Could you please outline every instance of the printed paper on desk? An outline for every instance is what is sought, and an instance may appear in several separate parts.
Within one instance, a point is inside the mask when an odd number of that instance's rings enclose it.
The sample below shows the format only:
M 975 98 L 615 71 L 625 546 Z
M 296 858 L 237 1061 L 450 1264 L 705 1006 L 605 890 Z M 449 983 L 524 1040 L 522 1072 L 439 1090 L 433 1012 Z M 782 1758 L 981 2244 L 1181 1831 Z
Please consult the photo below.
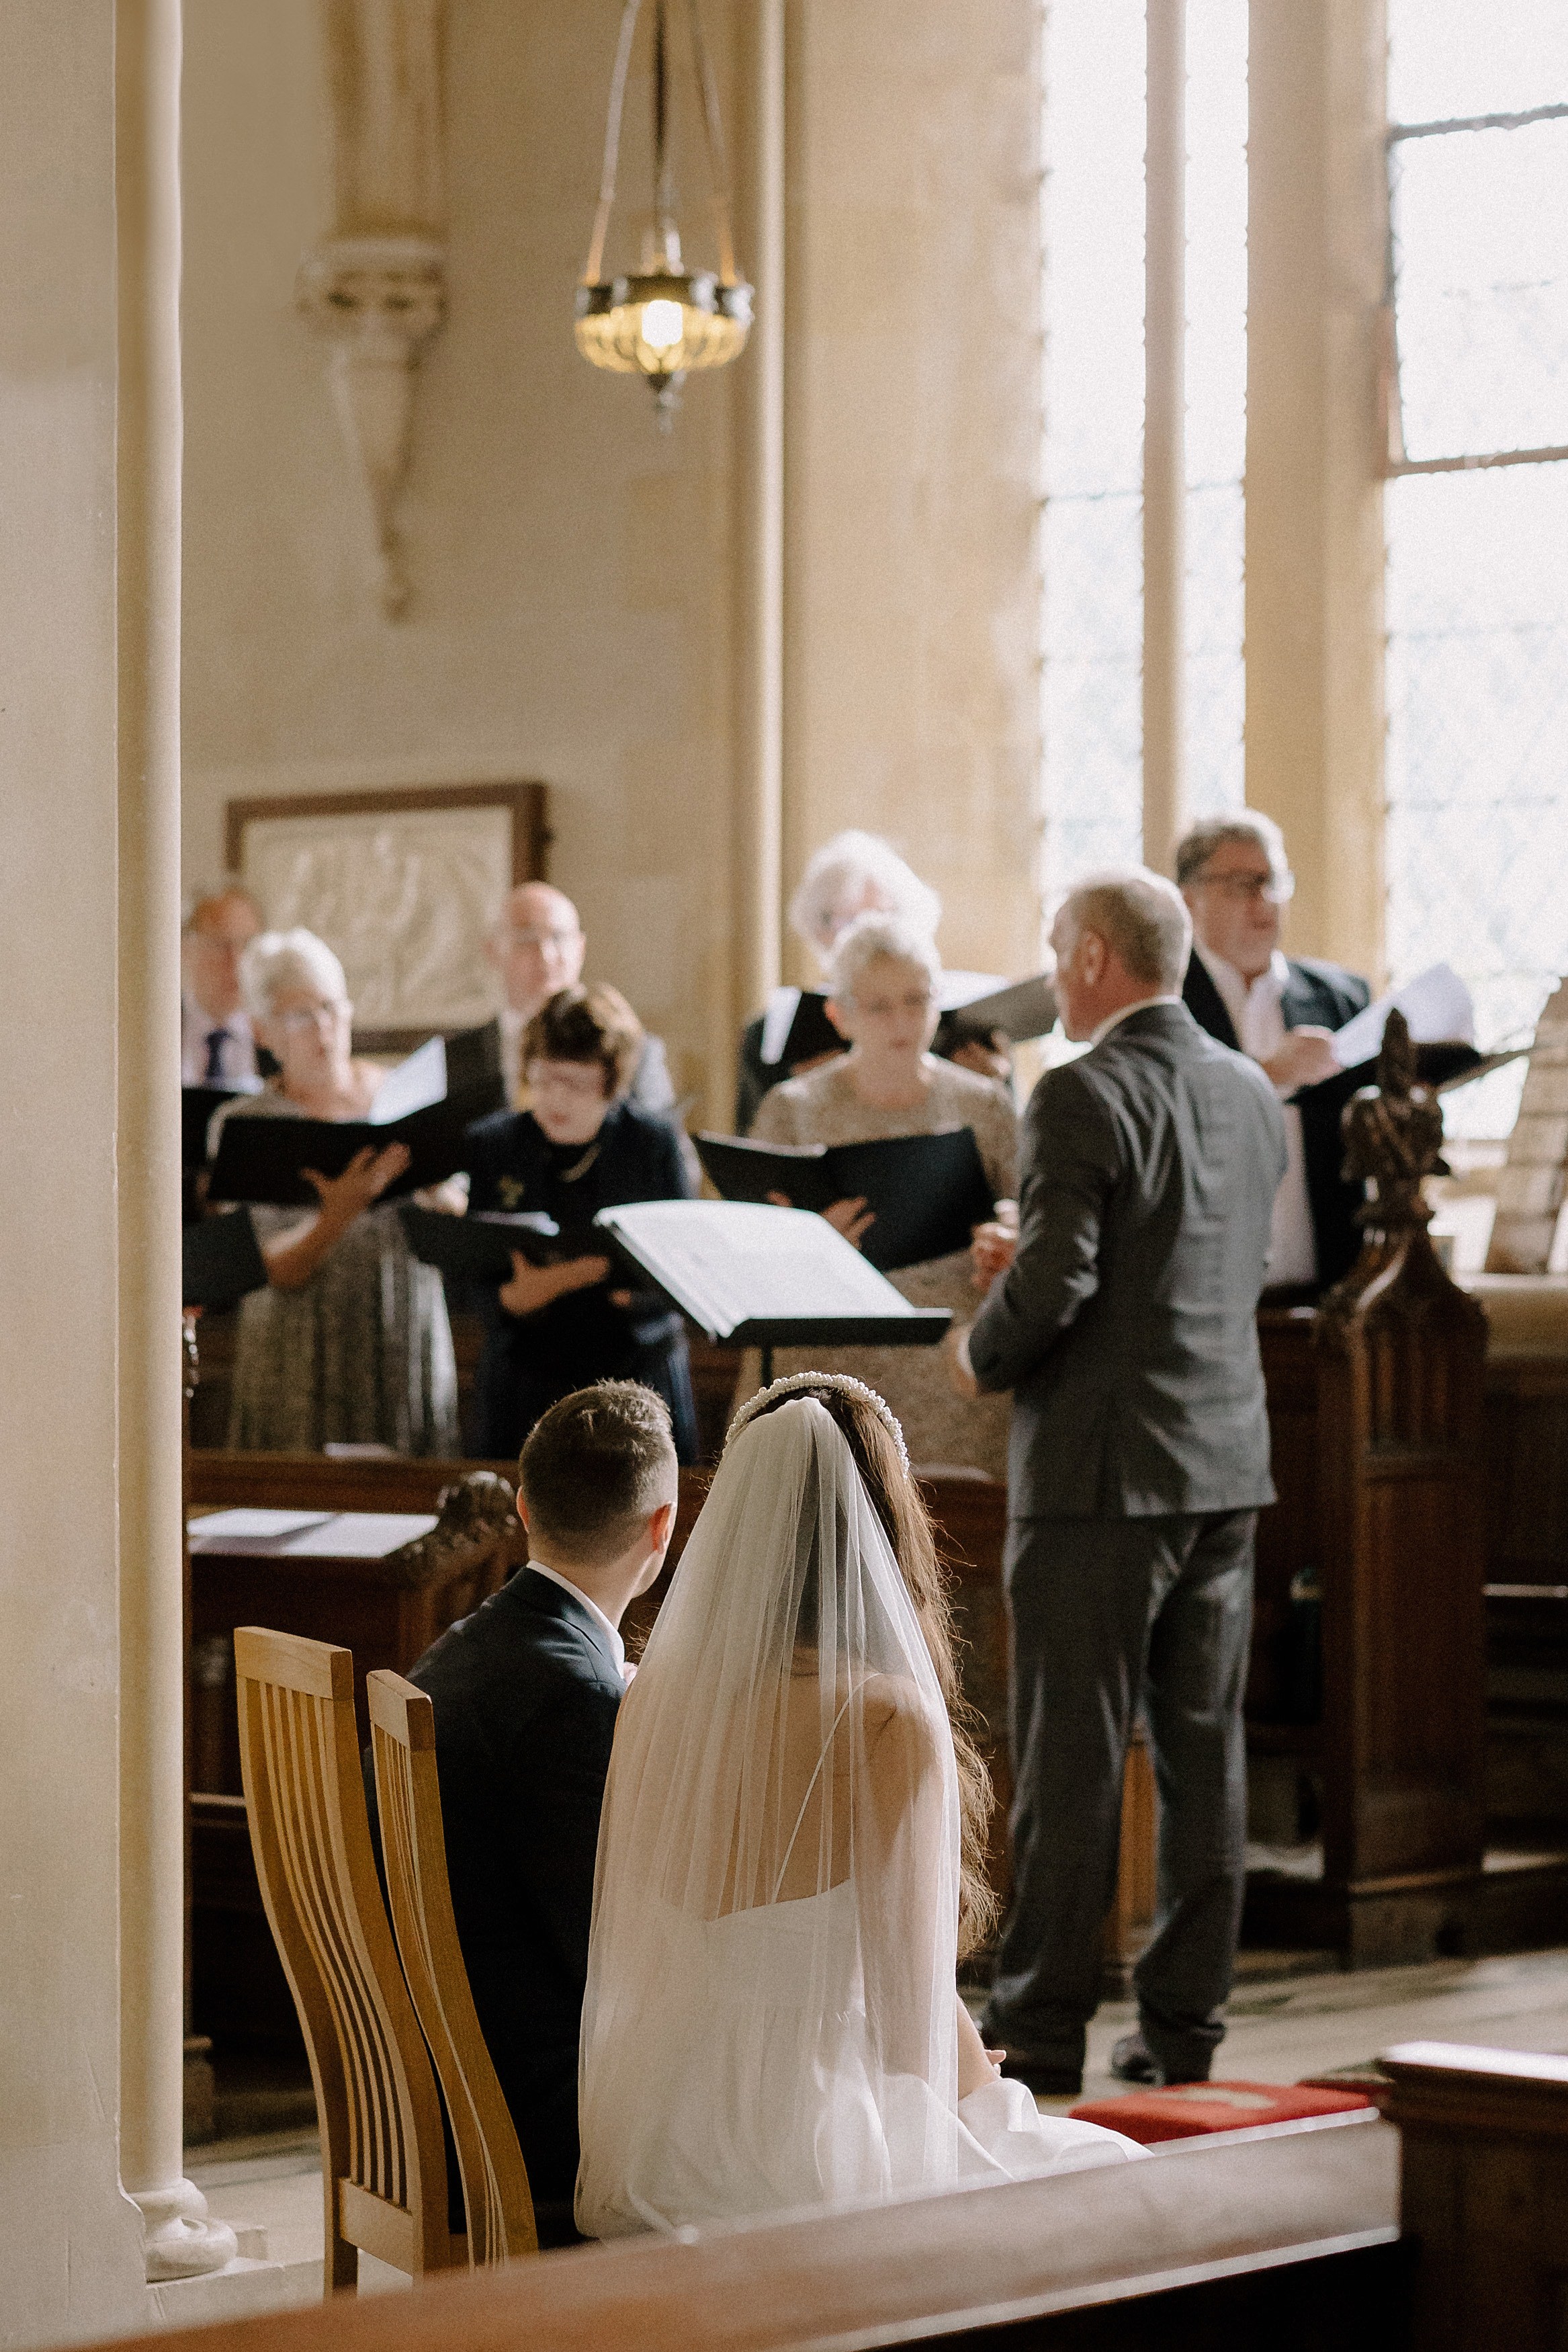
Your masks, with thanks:
M 1332 1045 L 1341 1068 L 1351 1069 L 1375 1059 L 1380 1050 L 1388 1013 L 1396 1008 L 1406 1016 L 1413 1043 L 1474 1042 L 1474 1007 L 1467 986 L 1447 963 L 1437 963 L 1365 1008 L 1334 1034 Z

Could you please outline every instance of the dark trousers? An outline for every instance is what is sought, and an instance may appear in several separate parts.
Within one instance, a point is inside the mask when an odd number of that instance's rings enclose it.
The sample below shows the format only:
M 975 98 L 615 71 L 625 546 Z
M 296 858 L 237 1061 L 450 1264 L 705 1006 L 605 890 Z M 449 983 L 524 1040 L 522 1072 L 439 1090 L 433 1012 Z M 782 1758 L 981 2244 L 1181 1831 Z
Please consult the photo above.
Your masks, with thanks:
M 1016 1786 L 1012 1822 L 1014 1890 L 986 2021 L 987 2037 L 1044 2067 L 1078 2070 L 1100 1993 L 1103 1930 L 1116 1885 L 1124 1755 L 1131 1725 L 1141 1704 L 1146 1717 L 1160 1801 L 1157 1926 L 1134 1974 L 1141 2027 L 1155 2059 L 1168 2076 L 1204 2076 L 1224 2030 L 1219 2012 L 1229 1990 L 1244 1884 L 1246 1782 L 1242 1706 L 1249 1650 L 1255 1511 L 1113 1519 L 1017 1519 L 1010 1524 L 1005 1569 L 1014 1642 L 1010 1731 Z

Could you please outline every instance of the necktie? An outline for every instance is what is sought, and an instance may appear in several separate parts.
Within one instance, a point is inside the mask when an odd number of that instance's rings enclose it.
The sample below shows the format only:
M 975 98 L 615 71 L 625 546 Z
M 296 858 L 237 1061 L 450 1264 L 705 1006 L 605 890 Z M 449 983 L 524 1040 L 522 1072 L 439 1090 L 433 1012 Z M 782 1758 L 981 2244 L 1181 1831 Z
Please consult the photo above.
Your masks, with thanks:
M 208 1032 L 206 1042 L 207 1057 L 203 1082 L 209 1085 L 221 1084 L 224 1076 L 223 1065 L 223 1049 L 230 1035 L 226 1028 L 219 1026 Z

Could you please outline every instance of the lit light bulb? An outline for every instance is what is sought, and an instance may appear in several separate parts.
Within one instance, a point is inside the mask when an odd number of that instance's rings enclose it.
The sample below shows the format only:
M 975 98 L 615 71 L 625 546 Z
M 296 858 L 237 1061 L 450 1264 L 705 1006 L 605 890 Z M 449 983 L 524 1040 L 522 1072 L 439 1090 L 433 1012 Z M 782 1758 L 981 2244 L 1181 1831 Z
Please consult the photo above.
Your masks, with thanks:
M 655 299 L 643 305 L 641 327 L 641 339 L 651 350 L 661 352 L 671 349 L 682 341 L 684 324 L 682 305 L 678 302 L 666 299 Z

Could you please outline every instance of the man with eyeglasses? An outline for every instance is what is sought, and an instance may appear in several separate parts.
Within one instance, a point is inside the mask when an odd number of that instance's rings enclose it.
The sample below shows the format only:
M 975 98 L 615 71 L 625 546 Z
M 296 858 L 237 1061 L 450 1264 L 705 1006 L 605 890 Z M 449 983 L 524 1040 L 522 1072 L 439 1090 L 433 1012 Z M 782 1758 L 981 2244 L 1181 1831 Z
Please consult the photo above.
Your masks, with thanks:
M 562 892 L 544 883 L 529 882 L 512 889 L 489 945 L 489 956 L 501 975 L 505 994 L 497 1018 L 502 1066 L 509 1103 L 517 1105 L 521 1086 L 520 1045 L 528 1025 L 550 997 L 579 983 L 588 944 L 576 907 Z M 667 1118 L 674 1111 L 676 1098 L 662 1039 L 648 1034 L 625 1098 L 642 1111 Z
M 1346 1091 L 1329 1040 L 1370 999 L 1367 981 L 1330 962 L 1285 957 L 1280 946 L 1283 911 L 1295 888 L 1282 835 L 1271 819 L 1249 810 L 1190 826 L 1176 848 L 1176 877 L 1192 916 L 1195 938 L 1182 992 L 1190 1013 L 1211 1035 L 1261 1065 L 1284 1106 L 1289 1162 L 1274 1204 L 1270 1288 L 1325 1287 L 1346 1273 L 1360 1251 L 1360 1235 L 1354 1221 L 1362 1189 L 1343 1180 L 1340 1119 Z

